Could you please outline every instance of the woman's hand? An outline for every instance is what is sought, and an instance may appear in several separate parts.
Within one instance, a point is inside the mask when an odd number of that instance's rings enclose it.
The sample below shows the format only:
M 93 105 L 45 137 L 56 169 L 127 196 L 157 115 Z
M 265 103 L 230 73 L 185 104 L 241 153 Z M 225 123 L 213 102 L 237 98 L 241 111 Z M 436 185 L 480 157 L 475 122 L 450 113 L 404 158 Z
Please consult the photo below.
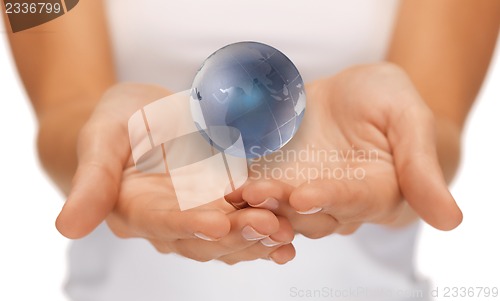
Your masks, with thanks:
M 78 167 L 68 199 L 57 220 L 57 227 L 62 234 L 71 238 L 84 237 L 105 219 L 111 230 L 119 237 L 140 237 L 148 239 L 161 253 L 173 252 L 198 261 L 217 259 L 230 263 L 261 258 L 270 258 L 279 263 L 285 263 L 294 257 L 295 251 L 291 243 L 294 234 L 290 224 L 285 218 L 276 216 L 268 210 L 251 208 L 237 211 L 222 199 L 201 207 L 180 212 L 170 177 L 165 174 L 150 174 L 138 172 L 132 161 L 127 126 L 129 117 L 143 106 L 169 94 L 164 89 L 154 86 L 123 84 L 110 89 L 103 97 L 90 119 L 81 131 L 78 142 Z M 172 116 L 165 116 L 166 119 L 175 117 L 175 112 L 171 112 Z
M 264 159 L 254 161 L 251 168 L 254 181 L 246 186 L 239 195 L 235 193 L 227 198 L 234 203 L 244 200 L 254 207 L 268 208 L 290 220 L 295 230 L 309 237 L 318 238 L 334 232 L 345 234 L 353 233 L 362 223 L 406 224 L 415 219 L 414 211 L 429 224 L 439 229 L 447 230 L 455 228 L 461 222 L 462 214 L 448 190 L 438 159 L 436 148 L 435 117 L 419 95 L 404 71 L 390 64 L 354 67 L 333 77 L 314 82 L 306 87 L 308 100 L 305 118 L 296 136 L 279 152 Z

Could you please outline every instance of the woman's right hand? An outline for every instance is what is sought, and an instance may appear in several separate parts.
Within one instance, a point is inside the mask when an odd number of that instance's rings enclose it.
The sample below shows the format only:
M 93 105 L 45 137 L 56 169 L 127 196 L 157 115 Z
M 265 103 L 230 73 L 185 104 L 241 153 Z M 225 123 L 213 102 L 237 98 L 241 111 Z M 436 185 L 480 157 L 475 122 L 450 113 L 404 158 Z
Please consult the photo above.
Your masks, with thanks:
M 280 264 L 290 261 L 296 253 L 291 242 L 295 234 L 290 224 L 285 218 L 276 216 L 268 210 L 255 208 L 236 210 L 222 199 L 200 207 L 180 212 L 170 176 L 163 174 L 150 174 L 138 172 L 132 161 L 127 126 L 129 117 L 136 111 L 151 102 L 170 94 L 165 90 L 156 86 L 136 84 L 121 84 L 112 88 L 105 94 L 87 123 L 82 129 L 78 141 L 78 167 L 69 196 L 56 222 L 58 230 L 68 238 L 80 238 L 88 234 L 104 220 L 116 235 L 123 238 L 142 237 L 150 241 L 159 252 L 168 253 L 173 252 L 198 261 L 218 259 L 230 264 L 261 258 L 269 258 Z

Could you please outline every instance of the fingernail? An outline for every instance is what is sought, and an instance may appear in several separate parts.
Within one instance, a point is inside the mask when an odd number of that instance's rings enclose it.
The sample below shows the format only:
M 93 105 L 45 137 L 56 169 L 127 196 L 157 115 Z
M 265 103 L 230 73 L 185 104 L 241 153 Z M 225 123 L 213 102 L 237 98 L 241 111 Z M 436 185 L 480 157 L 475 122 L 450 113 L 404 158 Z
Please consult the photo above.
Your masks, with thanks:
M 269 259 L 267 260 L 269 260 L 277 264 L 277 263 L 273 258 L 271 253 L 267 258 Z
M 282 243 L 280 242 L 278 242 L 269 237 L 267 237 L 259 241 L 265 246 L 268 247 L 273 247 L 278 245 Z
M 194 237 L 195 236 L 200 239 L 207 241 L 216 241 L 219 239 L 213 238 L 211 237 L 199 232 L 195 232 L 197 233 L 194 233 Z
M 308 215 L 316 213 L 321 211 L 323 209 L 319 207 L 314 207 L 306 211 L 297 211 L 297 213 L 305 215 Z
M 277 209 L 279 206 L 279 201 L 276 199 L 272 197 L 268 197 L 270 198 L 266 198 L 262 203 L 252 206 L 255 207 L 262 208 L 266 209 L 273 210 Z
M 267 235 L 260 234 L 260 233 L 256 231 L 253 227 L 249 226 L 245 226 L 242 230 L 242 235 L 246 240 L 251 241 L 259 240 L 267 237 Z
M 234 207 L 236 208 L 234 209 L 242 209 L 246 207 L 245 204 L 246 206 L 247 202 L 243 201 L 244 202 L 236 203 L 231 202 L 230 204 Z

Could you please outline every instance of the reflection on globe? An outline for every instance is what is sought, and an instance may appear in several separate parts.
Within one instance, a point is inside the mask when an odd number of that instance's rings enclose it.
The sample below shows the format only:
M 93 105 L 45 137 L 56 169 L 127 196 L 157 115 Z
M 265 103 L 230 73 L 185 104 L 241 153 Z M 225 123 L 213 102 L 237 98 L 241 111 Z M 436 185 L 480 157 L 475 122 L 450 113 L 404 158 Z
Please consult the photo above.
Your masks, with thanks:
M 304 115 L 306 101 L 303 81 L 296 67 L 285 55 L 273 47 L 258 42 L 241 42 L 226 46 L 217 51 L 207 58 L 199 70 L 194 80 L 191 92 L 191 108 L 194 120 L 203 135 L 214 145 L 232 155 L 242 154 L 243 150 L 226 149 L 231 145 L 241 136 L 247 158 L 256 158 L 266 155 L 279 149 L 292 139 L 298 128 Z M 228 127 L 236 130 L 219 130 Z

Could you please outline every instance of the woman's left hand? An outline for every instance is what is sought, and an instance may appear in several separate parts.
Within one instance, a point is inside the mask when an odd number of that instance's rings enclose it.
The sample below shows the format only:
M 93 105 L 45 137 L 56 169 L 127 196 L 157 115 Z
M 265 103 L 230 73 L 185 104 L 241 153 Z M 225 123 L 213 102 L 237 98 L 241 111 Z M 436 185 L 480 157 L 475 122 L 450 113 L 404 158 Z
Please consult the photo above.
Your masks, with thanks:
M 311 83 L 306 87 L 308 100 L 306 112 L 302 125 L 293 140 L 277 153 L 253 161 L 251 168 L 251 180 L 241 191 L 226 198 L 233 203 L 246 202 L 251 206 L 269 209 L 288 218 L 296 231 L 312 238 L 319 238 L 335 232 L 343 234 L 353 233 L 362 223 L 407 224 L 415 219 L 415 213 L 435 228 L 446 230 L 453 229 L 461 223 L 462 214 L 449 191 L 439 163 L 436 149 L 435 118 L 432 112 L 421 98 L 410 80 L 403 70 L 393 64 L 378 64 L 351 68 L 333 77 Z

